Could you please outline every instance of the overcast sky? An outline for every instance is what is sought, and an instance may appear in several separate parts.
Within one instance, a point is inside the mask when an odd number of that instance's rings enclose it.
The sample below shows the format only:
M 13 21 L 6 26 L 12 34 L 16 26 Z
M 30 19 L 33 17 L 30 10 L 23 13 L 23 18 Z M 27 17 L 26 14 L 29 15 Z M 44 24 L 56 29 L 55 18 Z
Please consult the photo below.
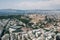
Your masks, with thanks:
M 60 0 L 0 0 L 0 9 L 60 9 Z

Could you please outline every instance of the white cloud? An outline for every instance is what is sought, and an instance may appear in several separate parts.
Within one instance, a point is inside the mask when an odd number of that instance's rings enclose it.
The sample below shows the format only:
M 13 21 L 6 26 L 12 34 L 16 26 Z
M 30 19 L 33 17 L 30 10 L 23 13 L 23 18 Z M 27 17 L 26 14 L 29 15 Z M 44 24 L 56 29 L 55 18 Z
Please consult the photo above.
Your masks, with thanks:
M 54 9 L 58 6 L 60 6 L 60 0 L 52 0 L 48 1 L 42 1 L 32 2 L 26 1 L 18 3 L 17 3 L 16 7 L 19 9 Z
M 57 9 L 58 8 L 59 10 L 60 6 L 60 0 L 49 0 L 45 1 L 25 1 L 14 3 L 9 3 L 8 5 L 6 4 L 7 7 L 6 8 L 19 9 L 55 9 L 56 8 Z

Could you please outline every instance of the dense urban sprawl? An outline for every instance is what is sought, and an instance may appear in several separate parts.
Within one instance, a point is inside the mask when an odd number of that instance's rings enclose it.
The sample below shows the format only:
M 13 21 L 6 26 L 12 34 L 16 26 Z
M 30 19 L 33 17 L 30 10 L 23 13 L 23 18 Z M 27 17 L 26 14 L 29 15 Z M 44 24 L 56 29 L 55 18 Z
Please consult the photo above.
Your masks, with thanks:
M 5 16 L 1 16 L 0 19 L 0 39 L 3 40 L 60 40 L 60 18 L 58 15 L 57 17 L 53 15 L 47 15 L 33 14 L 30 14 L 26 15 L 19 15 Z

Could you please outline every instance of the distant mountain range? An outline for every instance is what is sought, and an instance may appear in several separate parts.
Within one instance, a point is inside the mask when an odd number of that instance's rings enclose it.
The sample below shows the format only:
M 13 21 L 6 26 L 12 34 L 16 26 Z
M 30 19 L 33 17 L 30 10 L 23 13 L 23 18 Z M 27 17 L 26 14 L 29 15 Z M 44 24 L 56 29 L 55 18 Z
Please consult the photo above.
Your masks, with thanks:
M 24 14 L 35 13 L 45 14 L 49 13 L 47 14 L 51 14 L 60 13 L 60 9 L 54 10 L 23 10 L 11 9 L 0 9 L 0 16 L 3 15 L 15 15 Z

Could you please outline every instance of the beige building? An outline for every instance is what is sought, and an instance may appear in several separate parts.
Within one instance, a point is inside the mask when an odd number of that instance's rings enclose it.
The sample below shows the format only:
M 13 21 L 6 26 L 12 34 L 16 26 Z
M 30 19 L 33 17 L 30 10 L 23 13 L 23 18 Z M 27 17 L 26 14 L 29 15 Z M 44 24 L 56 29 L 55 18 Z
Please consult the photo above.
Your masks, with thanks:
M 32 15 L 28 15 L 30 16 L 28 17 L 32 19 L 31 22 L 36 23 L 38 23 L 40 21 L 45 20 L 45 15 L 34 14 L 30 14 Z

